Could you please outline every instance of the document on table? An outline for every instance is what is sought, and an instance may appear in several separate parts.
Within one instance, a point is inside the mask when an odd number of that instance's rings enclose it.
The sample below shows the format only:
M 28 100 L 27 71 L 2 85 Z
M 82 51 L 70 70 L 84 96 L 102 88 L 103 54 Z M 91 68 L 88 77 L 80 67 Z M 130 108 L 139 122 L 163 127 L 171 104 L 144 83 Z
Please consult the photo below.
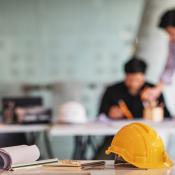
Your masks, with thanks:
M 68 160 L 60 160 L 56 163 L 50 164 L 46 164 L 45 167 L 56 168 L 59 170 L 64 170 L 62 169 L 69 170 L 77 170 L 75 169 L 83 170 L 94 169 L 99 168 L 97 169 L 102 168 L 104 168 L 105 164 L 105 161 L 84 161 Z
M 40 152 L 37 146 L 35 145 L 30 146 L 26 145 L 19 145 L 21 146 L 16 146 L 10 147 L 0 148 L 0 169 L 4 169 L 8 170 L 16 166 L 14 165 L 22 164 L 26 164 L 32 162 L 34 162 L 38 160 L 40 156 Z

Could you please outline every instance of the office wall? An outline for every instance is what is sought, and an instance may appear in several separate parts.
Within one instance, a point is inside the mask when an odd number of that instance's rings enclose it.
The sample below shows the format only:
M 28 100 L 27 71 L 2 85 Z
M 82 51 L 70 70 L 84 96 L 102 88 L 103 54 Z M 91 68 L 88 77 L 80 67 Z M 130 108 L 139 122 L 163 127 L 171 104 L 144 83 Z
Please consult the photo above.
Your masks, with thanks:
M 122 66 L 125 61 L 129 58 L 132 53 L 132 44 L 137 32 L 144 3 L 144 0 L 51 0 L 0 0 L 0 97 L 7 95 L 13 95 L 20 94 L 20 86 L 25 83 L 38 84 L 43 84 L 56 83 L 53 91 L 44 90 L 31 92 L 35 95 L 41 95 L 45 98 L 46 106 L 53 107 L 57 112 L 57 106 L 65 101 L 75 99 L 81 101 L 85 106 L 89 116 L 96 117 L 99 98 L 105 85 L 112 82 L 123 78 Z M 66 150 L 65 145 L 70 145 L 72 142 L 68 139 L 54 139 L 54 150 L 59 156 L 59 158 L 69 158 L 71 151 L 68 147 Z M 69 92 L 75 92 L 73 95 Z
M 85 1 L 77 0 L 29 0 L 0 0 L 0 55 L 1 71 L 0 78 L 1 82 L 44 82 L 42 83 L 50 82 L 72 80 L 72 79 L 81 81 L 90 82 L 116 80 L 115 73 L 119 77 L 121 74 L 120 62 L 128 58 L 131 43 L 137 31 L 138 22 L 140 18 L 141 6 L 143 1 L 135 0 L 131 2 L 128 0 L 83 0 Z
M 142 11 L 143 1 L 137 0 L 132 1 L 126 0 L 53 0 L 12 0 L 0 0 L 0 84 L 12 84 L 35 83 L 41 84 L 50 83 L 75 81 L 85 86 L 80 99 L 86 104 L 90 115 L 95 115 L 95 109 L 92 111 L 92 106 L 96 105 L 91 101 L 96 101 L 96 92 L 101 91 L 101 85 L 122 78 L 122 64 L 130 56 L 132 49 L 131 45 L 136 34 L 139 25 L 140 15 Z M 47 92 L 43 92 L 47 99 L 56 95 L 47 95 Z

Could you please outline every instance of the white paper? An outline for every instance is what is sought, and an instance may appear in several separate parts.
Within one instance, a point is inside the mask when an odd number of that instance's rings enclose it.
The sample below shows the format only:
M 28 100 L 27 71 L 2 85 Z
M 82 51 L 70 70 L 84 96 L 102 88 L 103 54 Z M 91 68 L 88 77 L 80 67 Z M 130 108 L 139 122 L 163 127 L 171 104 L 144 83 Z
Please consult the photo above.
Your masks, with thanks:
M 36 166 L 49 164 L 58 163 L 58 159 L 56 158 L 52 159 L 49 159 L 37 161 L 25 163 L 23 164 L 13 164 L 12 167 L 13 169 L 22 168 L 28 167 L 32 167 Z
M 30 146 L 26 145 L 19 145 L 21 146 L 17 146 L 2 148 L 0 148 L 0 169 L 9 169 L 15 164 L 23 164 L 31 162 L 33 162 L 39 159 L 40 155 L 40 152 L 37 146 L 35 145 Z

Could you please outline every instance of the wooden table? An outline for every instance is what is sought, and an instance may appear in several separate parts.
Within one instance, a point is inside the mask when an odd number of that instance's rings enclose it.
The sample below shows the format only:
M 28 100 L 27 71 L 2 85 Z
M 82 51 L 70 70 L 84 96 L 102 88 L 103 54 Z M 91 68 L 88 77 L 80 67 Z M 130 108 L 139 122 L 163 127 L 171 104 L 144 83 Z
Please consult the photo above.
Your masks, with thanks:
M 59 170 L 56 168 L 45 168 L 41 166 L 42 167 L 31 168 L 29 169 L 25 168 L 11 172 L 2 172 L 2 175 L 166 175 L 175 174 L 175 170 L 174 168 L 166 169 L 162 169 L 144 170 L 136 169 L 118 168 L 114 168 L 113 161 L 106 161 L 106 165 L 104 169 L 100 169 L 84 171 L 78 170 Z

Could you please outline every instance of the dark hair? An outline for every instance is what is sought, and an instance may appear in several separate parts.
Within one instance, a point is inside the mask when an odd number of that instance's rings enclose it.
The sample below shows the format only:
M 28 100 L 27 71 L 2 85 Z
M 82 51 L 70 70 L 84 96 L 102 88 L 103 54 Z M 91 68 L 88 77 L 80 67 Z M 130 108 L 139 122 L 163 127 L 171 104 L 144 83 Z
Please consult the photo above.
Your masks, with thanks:
M 141 73 L 145 74 L 147 69 L 147 64 L 142 60 L 136 57 L 133 57 L 125 64 L 124 69 L 124 70 L 126 74 L 131 73 Z
M 175 9 L 172 9 L 167 11 L 161 16 L 159 24 L 160 29 L 161 28 L 165 28 L 169 26 L 175 27 Z

